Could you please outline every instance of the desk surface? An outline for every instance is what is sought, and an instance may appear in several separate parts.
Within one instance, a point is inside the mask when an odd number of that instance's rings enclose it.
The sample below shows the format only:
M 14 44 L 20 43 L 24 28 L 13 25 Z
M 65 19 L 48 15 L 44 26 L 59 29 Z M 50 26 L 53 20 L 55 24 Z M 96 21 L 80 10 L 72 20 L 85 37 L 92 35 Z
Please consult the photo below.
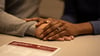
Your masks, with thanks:
M 37 43 L 50 45 L 54 46 L 59 47 L 62 49 L 53 56 L 100 56 L 100 35 L 94 35 L 96 36 L 90 35 L 84 36 L 80 36 L 71 41 L 44 41 L 31 37 L 27 37 L 21 38 L 14 36 L 0 34 L 0 46 L 4 44 L 13 40 L 23 41 L 33 43 Z

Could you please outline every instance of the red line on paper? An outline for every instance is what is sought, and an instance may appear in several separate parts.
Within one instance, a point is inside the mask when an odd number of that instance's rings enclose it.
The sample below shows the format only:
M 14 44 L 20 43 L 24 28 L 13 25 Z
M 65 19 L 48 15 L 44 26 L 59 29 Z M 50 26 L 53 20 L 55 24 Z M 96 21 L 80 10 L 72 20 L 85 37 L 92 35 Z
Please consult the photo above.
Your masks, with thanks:
M 12 45 L 25 47 L 37 49 L 49 51 L 53 52 L 58 48 L 51 47 L 40 45 L 27 43 L 14 41 L 8 44 L 11 45 Z

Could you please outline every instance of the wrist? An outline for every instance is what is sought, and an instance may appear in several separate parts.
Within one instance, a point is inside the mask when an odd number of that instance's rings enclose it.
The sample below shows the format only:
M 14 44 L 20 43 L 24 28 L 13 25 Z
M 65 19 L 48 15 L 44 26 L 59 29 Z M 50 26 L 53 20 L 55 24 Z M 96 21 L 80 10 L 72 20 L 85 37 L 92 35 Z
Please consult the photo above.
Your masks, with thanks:
M 87 22 L 85 23 L 76 24 L 78 28 L 78 35 L 83 34 L 92 34 L 93 33 L 93 29 L 91 23 Z
M 34 36 L 35 34 L 36 26 L 37 22 L 35 22 L 27 29 L 26 34 L 27 35 L 29 35 Z

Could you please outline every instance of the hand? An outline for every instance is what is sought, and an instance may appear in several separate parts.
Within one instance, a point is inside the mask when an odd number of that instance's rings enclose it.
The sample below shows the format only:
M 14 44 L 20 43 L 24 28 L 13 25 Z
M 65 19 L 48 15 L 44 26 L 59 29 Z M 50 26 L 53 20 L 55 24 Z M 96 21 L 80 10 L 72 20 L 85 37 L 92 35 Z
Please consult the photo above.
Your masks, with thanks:
M 58 33 L 57 31 L 53 31 L 53 29 L 49 28 L 49 31 L 48 31 L 44 33 L 52 32 L 49 34 L 45 37 L 44 36 L 45 39 L 54 40 L 60 38 L 64 36 L 75 36 L 79 34 L 78 32 L 79 30 L 77 29 L 81 27 L 79 27 L 75 24 L 69 23 L 70 22 L 65 22 L 61 20 L 59 21 L 64 24 L 61 26 L 57 26 L 56 29 L 58 28 Z M 66 39 L 67 40 L 69 37 Z M 53 24 L 52 23 L 52 25 L 53 25 Z
M 57 30 L 56 31 L 57 27 L 64 25 L 62 24 L 64 23 L 60 22 L 60 20 L 52 19 L 50 18 L 45 21 L 49 21 L 46 26 L 46 27 L 43 28 L 43 26 L 40 27 L 40 25 L 37 29 L 42 30 L 37 33 L 36 31 L 37 34 L 35 35 L 44 40 L 48 40 L 48 37 L 56 35 L 54 38 L 56 39 L 54 40 L 73 40 L 75 38 L 73 36 L 69 36 L 62 34 L 62 35 L 61 37 L 58 33 L 60 32 L 56 32 Z M 53 25 L 54 26 L 51 25 L 52 23 Z M 63 27 L 62 30 L 64 29 Z M 41 28 L 42 28 L 43 29 L 41 29 Z
M 42 37 L 40 37 L 41 33 L 45 30 L 43 30 L 48 24 L 49 23 L 44 23 L 46 24 L 43 24 L 38 27 L 35 32 L 36 34 L 35 35 L 40 39 L 46 40 Z M 69 41 L 74 39 L 74 37 L 72 36 L 63 36 L 59 38 L 57 38 L 54 40 L 62 41 L 66 40 Z M 48 40 L 48 39 L 47 38 L 47 40 Z
M 42 31 L 39 37 L 42 38 L 44 39 L 42 40 L 54 40 L 61 39 L 63 39 L 61 38 L 66 36 L 67 37 L 63 40 L 67 40 L 71 39 L 72 41 L 73 37 L 72 39 L 69 37 L 73 35 L 65 35 L 68 33 L 64 30 L 67 28 L 63 25 L 65 25 L 65 22 L 64 21 L 50 18 L 46 20 L 49 20 L 47 21 L 51 21 L 50 22 Z M 58 27 L 61 27 L 60 31 L 56 28 Z M 54 39 L 52 39 L 52 38 L 53 38 Z
M 35 18 L 31 18 L 23 19 L 27 22 L 32 21 L 37 21 L 38 22 L 36 26 L 38 27 L 39 26 L 44 23 L 46 23 L 46 19 L 41 18 L 37 17 L 33 17 Z
M 78 24 L 74 24 L 66 21 L 60 20 L 59 19 L 59 23 L 63 23 L 63 25 L 59 27 L 61 29 L 58 31 L 59 32 L 52 30 L 56 28 L 52 27 L 54 28 L 48 28 L 48 31 L 45 31 L 45 33 L 51 33 L 49 34 L 45 37 L 44 37 L 45 39 L 54 40 L 62 37 L 63 36 L 74 36 L 82 34 L 92 34 L 93 31 L 92 26 L 89 22 L 82 23 Z M 53 26 L 55 25 L 53 23 L 54 21 L 50 24 Z M 56 29 L 58 28 L 57 26 Z M 42 35 L 44 36 L 46 35 Z M 56 32 L 56 33 L 55 34 L 55 32 Z M 57 33 L 58 33 L 58 34 L 57 35 Z
M 49 27 L 45 27 L 48 25 L 43 23 L 47 23 L 48 18 L 47 20 L 45 19 L 40 18 L 36 17 L 36 18 L 25 19 L 27 22 L 32 21 L 38 21 L 40 23 L 37 24 L 38 28 L 36 30 L 36 36 L 41 39 L 44 37 L 41 38 L 39 35 L 43 32 L 43 28 L 46 28 L 44 27 L 48 28 Z M 60 38 L 55 39 L 60 41 L 67 40 L 73 40 L 75 38 L 72 36 L 64 36 Z M 49 18 L 50 21 L 53 21 L 54 19 Z

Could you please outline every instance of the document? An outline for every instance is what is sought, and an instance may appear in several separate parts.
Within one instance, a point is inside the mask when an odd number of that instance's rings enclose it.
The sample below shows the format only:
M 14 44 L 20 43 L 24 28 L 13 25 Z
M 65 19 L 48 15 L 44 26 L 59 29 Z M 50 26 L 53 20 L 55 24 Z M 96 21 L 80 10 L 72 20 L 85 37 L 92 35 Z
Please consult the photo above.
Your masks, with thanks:
M 52 46 L 42 44 L 34 43 L 35 44 L 31 43 L 28 43 L 20 41 L 13 41 L 0 47 L 0 56 L 52 56 L 60 50 L 60 48 Z

